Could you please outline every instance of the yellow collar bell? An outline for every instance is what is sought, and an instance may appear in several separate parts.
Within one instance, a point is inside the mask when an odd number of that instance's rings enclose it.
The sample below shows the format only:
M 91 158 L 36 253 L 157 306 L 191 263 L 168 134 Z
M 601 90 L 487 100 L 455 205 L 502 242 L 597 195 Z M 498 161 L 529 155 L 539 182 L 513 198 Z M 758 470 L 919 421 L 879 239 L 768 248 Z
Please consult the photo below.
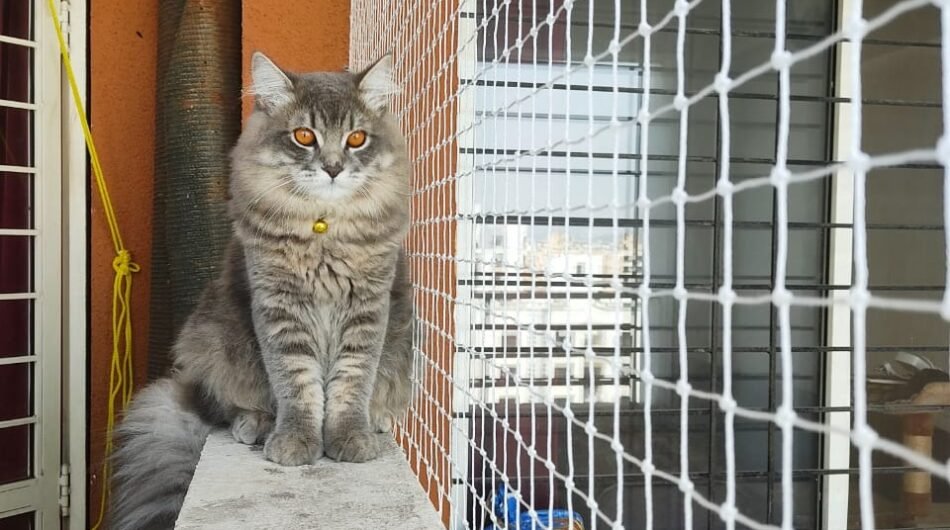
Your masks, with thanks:
M 313 232 L 318 234 L 322 234 L 328 231 L 329 226 L 326 220 L 322 219 L 318 219 L 313 223 L 312 228 Z

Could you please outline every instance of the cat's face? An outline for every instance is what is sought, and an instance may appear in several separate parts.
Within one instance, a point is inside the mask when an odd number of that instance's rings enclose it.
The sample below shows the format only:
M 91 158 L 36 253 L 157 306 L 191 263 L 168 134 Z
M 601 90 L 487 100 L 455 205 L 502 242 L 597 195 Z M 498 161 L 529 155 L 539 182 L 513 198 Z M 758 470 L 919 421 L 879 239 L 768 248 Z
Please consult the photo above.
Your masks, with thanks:
M 340 205 L 352 200 L 373 199 L 372 194 L 393 193 L 392 165 L 405 147 L 388 114 L 388 96 L 395 90 L 391 78 L 391 58 L 386 56 L 363 73 L 317 73 L 296 75 L 284 72 L 261 54 L 255 54 L 252 66 L 252 89 L 255 99 L 255 110 L 244 133 L 252 137 L 238 145 L 243 159 L 257 166 L 250 177 L 259 182 L 247 183 L 253 190 L 293 196 L 295 200 L 309 200 L 318 205 Z

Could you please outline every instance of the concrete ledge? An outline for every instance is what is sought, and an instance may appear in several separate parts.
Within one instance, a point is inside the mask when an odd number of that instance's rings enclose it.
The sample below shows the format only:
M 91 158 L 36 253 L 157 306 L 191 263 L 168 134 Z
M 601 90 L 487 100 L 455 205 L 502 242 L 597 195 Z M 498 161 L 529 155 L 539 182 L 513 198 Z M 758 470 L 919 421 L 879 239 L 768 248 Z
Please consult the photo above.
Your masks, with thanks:
M 263 459 L 260 446 L 252 447 L 236 443 L 228 432 L 215 432 L 209 436 L 177 522 L 176 529 L 355 529 L 397 529 L 426 530 L 443 528 L 440 519 L 405 459 L 404 455 L 390 435 L 381 435 L 389 440 L 389 447 L 379 459 L 363 464 L 339 463 L 326 458 L 311 466 L 283 467 Z

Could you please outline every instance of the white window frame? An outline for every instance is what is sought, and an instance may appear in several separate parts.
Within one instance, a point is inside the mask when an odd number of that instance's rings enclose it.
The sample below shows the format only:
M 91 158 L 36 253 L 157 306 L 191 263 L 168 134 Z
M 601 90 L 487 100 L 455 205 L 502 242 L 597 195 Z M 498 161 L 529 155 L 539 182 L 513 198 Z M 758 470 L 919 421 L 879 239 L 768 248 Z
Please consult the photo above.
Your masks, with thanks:
M 836 350 L 826 353 L 823 405 L 827 407 L 851 407 L 851 325 L 851 308 L 837 303 L 828 308 L 825 345 Z M 853 128 L 850 118 L 851 102 L 839 102 L 853 95 L 853 80 L 851 76 L 851 42 L 843 41 L 837 48 L 835 74 L 835 96 L 838 102 L 834 105 L 833 160 L 847 159 Z M 850 474 L 825 474 L 822 480 L 822 511 L 821 528 L 828 530 L 848 527 Z M 853 245 L 851 228 L 831 229 L 828 270 L 828 283 L 832 285 L 850 285 L 852 281 Z M 853 220 L 853 176 L 849 168 L 841 168 L 832 174 L 831 197 L 831 224 L 851 226 Z M 850 468 L 851 441 L 846 436 L 824 435 L 823 451 L 823 469 L 828 470 L 845 470 Z M 826 426 L 847 431 L 851 428 L 852 417 L 849 411 L 826 413 Z M 852 0 L 839 0 L 837 18 L 840 25 L 852 8 Z
M 33 444 L 33 478 L 0 486 L 0 518 L 28 512 L 35 512 L 35 524 L 40 530 L 60 526 L 59 496 L 61 415 L 61 338 L 62 210 L 61 103 L 59 50 L 54 30 L 48 22 L 48 13 L 45 0 L 32 0 L 33 39 L 29 45 L 33 50 L 33 67 L 32 76 L 33 104 L 29 106 L 33 113 L 32 142 L 34 155 L 32 168 L 3 168 L 28 174 L 33 180 L 34 227 L 28 230 L 0 230 L 10 237 L 33 237 L 33 292 L 7 295 L 8 299 L 33 298 L 33 330 L 31 359 L 26 361 L 33 364 L 33 416 L 0 423 L 9 426 L 26 423 L 34 423 Z
M 63 73 L 61 83 L 62 105 L 63 197 L 62 201 L 64 220 L 62 273 L 63 285 L 62 322 L 63 344 L 63 419 L 62 454 L 68 464 L 68 496 L 60 502 L 68 502 L 67 509 L 61 511 L 68 515 L 64 527 L 70 530 L 83 530 L 87 528 L 87 429 L 88 411 L 87 407 L 88 385 L 87 374 L 89 363 L 87 321 L 88 251 L 87 215 L 89 211 L 88 196 L 90 189 L 86 146 L 80 121 L 71 99 L 68 81 Z M 68 26 L 68 36 L 72 65 L 84 106 L 88 108 L 86 91 L 88 60 L 87 38 L 88 30 L 87 20 L 88 0 L 71 0 L 64 3 L 63 13 L 71 22 Z
M 453 414 L 450 447 L 451 477 L 451 511 L 449 529 L 461 529 L 467 526 L 467 487 L 470 453 L 468 432 L 470 428 L 467 413 L 472 405 L 471 395 L 469 391 L 470 379 L 471 354 L 467 347 L 472 343 L 471 323 L 474 317 L 474 307 L 456 302 L 454 314 L 457 347 L 453 355 L 454 360 L 452 379 L 453 387 L 452 402 Z M 456 86 L 460 86 L 462 79 L 470 79 L 474 76 L 477 59 L 477 47 L 471 44 L 459 51 L 459 44 L 473 40 L 478 30 L 476 17 L 477 7 L 475 0 L 460 0 L 457 36 L 453 49 L 459 54 L 456 60 Z M 458 260 L 456 264 L 458 278 L 469 278 L 473 277 L 474 237 L 471 220 L 458 221 L 455 235 Z M 474 144 L 474 132 L 467 127 L 473 122 L 475 105 L 473 90 L 467 90 L 460 93 L 457 101 L 456 116 L 457 129 L 465 131 L 456 139 L 459 145 Z M 473 208 L 475 199 L 473 191 L 471 157 L 457 156 L 457 174 L 463 175 L 456 185 L 456 209 Z M 459 301 L 472 301 L 474 286 L 458 282 L 456 295 Z
M 34 164 L 27 172 L 33 180 L 34 227 L 28 231 L 0 230 L 5 235 L 33 238 L 34 260 L 34 291 L 22 295 L 33 299 L 33 358 L 28 360 L 34 367 L 34 401 L 33 478 L 0 486 L 0 518 L 34 511 L 37 529 L 63 528 L 63 517 L 69 516 L 66 528 L 77 530 L 86 528 L 86 467 L 87 323 L 86 319 L 88 179 L 85 145 L 79 119 L 69 101 L 69 87 L 62 69 L 58 42 L 45 0 L 31 0 L 33 40 L 27 44 L 33 49 L 33 127 Z M 71 48 L 72 59 L 81 93 L 85 98 L 86 66 L 86 0 L 57 2 Z

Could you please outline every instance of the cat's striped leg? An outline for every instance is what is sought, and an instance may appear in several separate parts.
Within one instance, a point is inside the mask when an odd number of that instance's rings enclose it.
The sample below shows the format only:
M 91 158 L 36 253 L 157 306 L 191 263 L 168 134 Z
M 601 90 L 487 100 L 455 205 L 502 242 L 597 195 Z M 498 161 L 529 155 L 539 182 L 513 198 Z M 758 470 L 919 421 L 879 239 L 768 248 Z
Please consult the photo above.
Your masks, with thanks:
M 369 423 L 369 405 L 380 357 L 387 316 L 388 300 L 378 300 L 354 310 L 345 323 L 341 336 L 338 355 L 332 364 L 327 380 L 327 405 L 325 427 L 326 454 L 339 461 L 361 462 L 371 460 L 379 456 L 382 448 L 379 437 Z
M 255 327 L 264 362 L 277 406 L 276 426 L 265 442 L 264 453 L 266 458 L 279 464 L 291 466 L 311 464 L 321 457 L 323 452 L 324 373 L 322 365 L 318 360 L 311 335 L 298 313 L 289 308 L 295 300 L 260 289 L 255 293 L 254 306 Z
M 284 351 L 270 355 L 271 360 L 266 363 L 268 368 L 278 405 L 278 410 L 275 428 L 265 442 L 264 454 L 267 459 L 282 465 L 292 466 L 312 464 L 323 455 L 323 442 L 322 431 L 324 400 L 322 369 L 313 354 Z

